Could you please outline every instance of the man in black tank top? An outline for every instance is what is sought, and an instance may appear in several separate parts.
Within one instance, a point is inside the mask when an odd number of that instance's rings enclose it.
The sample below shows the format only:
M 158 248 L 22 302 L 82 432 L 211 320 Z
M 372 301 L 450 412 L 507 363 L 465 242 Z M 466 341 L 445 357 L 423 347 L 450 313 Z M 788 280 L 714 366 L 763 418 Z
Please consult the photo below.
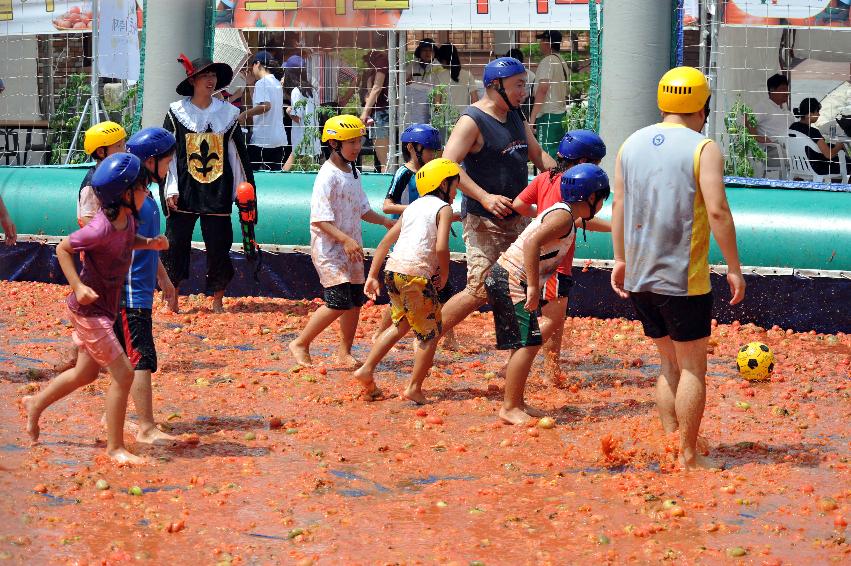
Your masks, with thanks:
M 463 164 L 460 186 L 462 197 L 463 234 L 467 256 L 467 285 L 464 292 L 456 294 L 442 309 L 444 334 L 487 301 L 484 281 L 499 256 L 519 236 L 529 221 L 512 210 L 511 203 L 528 184 L 528 163 L 530 159 L 541 171 L 555 166 L 553 159 L 542 150 L 519 107 L 526 95 L 526 69 L 520 61 L 509 57 L 503 57 L 490 62 L 485 68 L 483 80 L 486 90 L 483 98 L 466 109 L 458 120 L 443 152 L 444 157 Z

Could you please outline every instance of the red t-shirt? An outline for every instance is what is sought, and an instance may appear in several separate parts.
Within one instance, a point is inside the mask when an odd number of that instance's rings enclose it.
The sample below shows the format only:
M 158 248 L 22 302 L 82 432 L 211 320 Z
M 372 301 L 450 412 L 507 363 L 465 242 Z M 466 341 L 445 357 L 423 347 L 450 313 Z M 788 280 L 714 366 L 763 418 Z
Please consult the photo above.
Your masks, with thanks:
M 525 203 L 531 205 L 536 205 L 539 214 L 558 202 L 561 202 L 561 174 L 551 180 L 549 171 L 545 171 L 536 176 L 532 181 L 518 196 Z M 571 270 L 575 252 L 575 240 L 557 269 L 557 273 L 561 273 L 567 275 L 571 275 Z

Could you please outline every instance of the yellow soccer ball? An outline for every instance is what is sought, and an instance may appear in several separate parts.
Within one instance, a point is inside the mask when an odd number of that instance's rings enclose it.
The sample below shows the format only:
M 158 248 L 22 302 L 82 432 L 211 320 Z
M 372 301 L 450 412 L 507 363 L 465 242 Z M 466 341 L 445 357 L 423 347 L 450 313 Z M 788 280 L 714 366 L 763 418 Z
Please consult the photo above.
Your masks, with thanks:
M 746 380 L 753 381 L 759 381 L 768 379 L 774 368 L 774 357 L 770 348 L 762 342 L 751 342 L 746 345 L 741 347 L 737 355 L 737 364 L 739 372 Z

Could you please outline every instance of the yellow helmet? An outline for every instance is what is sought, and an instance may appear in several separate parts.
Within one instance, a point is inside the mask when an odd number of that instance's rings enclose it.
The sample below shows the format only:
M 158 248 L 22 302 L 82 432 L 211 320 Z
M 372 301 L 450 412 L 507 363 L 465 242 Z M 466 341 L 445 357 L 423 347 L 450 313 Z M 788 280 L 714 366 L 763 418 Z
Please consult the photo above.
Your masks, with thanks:
M 455 176 L 460 174 L 460 168 L 458 164 L 446 158 L 436 158 L 422 166 L 418 171 L 416 175 L 416 185 L 417 191 L 420 196 L 424 196 L 438 189 L 443 181 L 447 178 Z
M 367 135 L 364 123 L 356 116 L 344 114 L 344 115 L 335 116 L 327 120 L 323 129 L 321 141 L 324 142 L 331 140 L 346 141 Z
M 84 149 L 87 155 L 92 155 L 97 148 L 109 146 L 114 144 L 126 138 L 126 131 L 120 124 L 110 121 L 105 121 L 97 124 L 88 129 L 85 133 L 84 142 Z
M 657 94 L 658 108 L 664 112 L 682 114 L 697 112 L 703 109 L 710 96 L 709 84 L 705 76 L 696 68 L 685 66 L 681 66 L 672 69 L 665 73 L 659 82 Z

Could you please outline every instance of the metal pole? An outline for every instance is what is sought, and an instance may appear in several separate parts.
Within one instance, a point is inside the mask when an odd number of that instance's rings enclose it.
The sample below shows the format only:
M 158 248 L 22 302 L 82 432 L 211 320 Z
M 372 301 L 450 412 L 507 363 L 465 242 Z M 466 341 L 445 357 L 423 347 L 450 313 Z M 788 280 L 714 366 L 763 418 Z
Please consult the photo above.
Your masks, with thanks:
M 407 76 L 406 72 L 407 62 L 407 35 L 406 31 L 399 31 L 399 58 L 400 64 L 399 83 L 399 98 L 397 107 L 399 110 L 399 124 L 402 129 L 408 124 L 407 108 L 406 101 L 406 80 Z
M 91 111 L 90 124 L 92 127 L 99 122 L 100 114 L 98 95 L 99 78 L 98 75 L 98 52 L 99 30 L 100 19 L 99 10 L 99 0 L 92 0 L 92 19 L 91 23 L 92 33 L 92 53 L 91 76 L 90 82 L 91 88 L 91 94 L 89 107 Z
M 707 27 L 707 7 L 703 2 L 699 2 L 699 28 L 700 32 L 699 53 L 699 68 L 705 76 L 707 73 L 707 59 L 706 54 L 707 42 L 709 34 Z
M 600 134 L 608 146 L 617 148 L 635 131 L 659 121 L 660 117 L 656 97 L 659 78 L 669 69 L 671 44 L 671 25 L 672 9 L 648 9 L 648 3 L 631 0 L 606 0 L 604 10 L 600 109 Z M 603 168 L 613 175 L 616 152 L 612 151 L 604 159 Z
M 78 138 L 87 112 L 91 103 L 92 98 L 88 98 L 85 103 L 80 117 L 80 119 L 78 122 L 67 153 L 64 160 L 64 164 L 66 165 L 70 163 L 71 156 L 74 150 Z
M 720 12 L 717 0 L 710 0 L 709 8 L 712 18 L 709 41 L 710 49 L 708 68 L 708 78 L 710 89 L 715 95 L 711 97 L 710 104 L 710 114 L 711 118 L 708 122 L 706 136 L 717 141 L 717 133 L 719 118 L 717 111 L 717 107 L 719 96 L 714 91 L 718 88 L 717 49 L 718 37 L 722 15 Z
M 388 153 L 384 170 L 386 172 L 392 171 L 395 160 L 397 133 L 397 103 L 398 105 L 396 82 L 398 80 L 397 57 L 397 31 L 391 30 L 388 34 L 388 70 L 389 76 L 388 93 L 389 133 L 389 142 Z

